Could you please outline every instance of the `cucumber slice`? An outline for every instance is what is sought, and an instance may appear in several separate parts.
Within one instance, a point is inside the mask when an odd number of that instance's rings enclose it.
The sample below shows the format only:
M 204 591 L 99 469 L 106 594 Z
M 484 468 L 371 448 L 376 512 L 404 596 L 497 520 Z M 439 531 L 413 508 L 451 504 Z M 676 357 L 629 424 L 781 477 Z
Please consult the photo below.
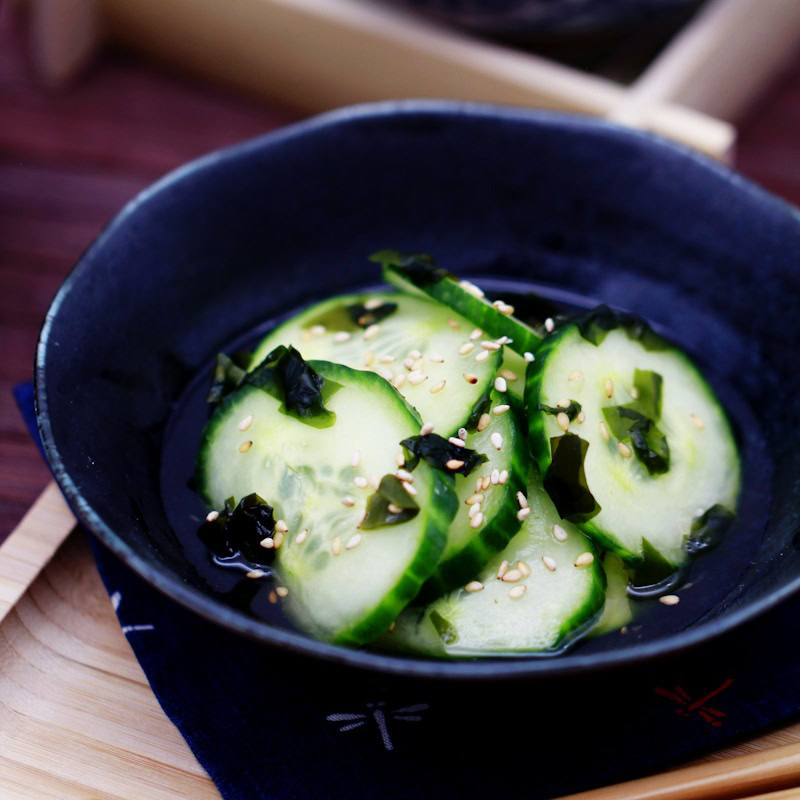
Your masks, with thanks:
M 613 553 L 607 552 L 603 559 L 603 568 L 606 575 L 607 585 L 604 610 L 602 615 L 596 625 L 592 628 L 590 635 L 595 636 L 617 630 L 630 623 L 633 618 L 633 610 L 632 603 L 627 593 L 627 587 L 632 571 Z
M 423 590 L 424 597 L 432 597 L 464 584 L 475 575 L 492 555 L 505 547 L 522 524 L 516 517 L 518 509 L 517 492 L 525 493 L 529 466 L 527 442 L 518 425 L 514 409 L 510 408 L 505 395 L 493 390 L 490 399 L 490 406 L 478 425 L 484 429 L 468 432 L 465 446 L 487 456 L 489 460 L 467 476 L 455 475 L 455 486 L 459 509 L 450 527 L 447 544 L 436 571 Z M 471 527 L 478 513 L 482 521 L 476 528 Z
M 479 341 L 469 339 L 473 327 L 469 321 L 438 304 L 425 299 L 393 293 L 376 293 L 341 295 L 311 306 L 274 330 L 258 345 L 252 360 L 251 371 L 278 345 L 294 345 L 306 359 L 328 360 L 360 370 L 368 370 L 379 374 L 391 382 L 416 409 L 424 422 L 433 424 L 437 433 L 446 437 L 453 435 L 485 406 L 501 356 L 501 350 L 485 350 Z M 361 326 L 352 318 L 349 307 L 366 305 Z M 372 312 L 377 320 L 376 327 L 363 327 Z M 381 318 L 381 310 L 396 304 L 396 309 Z
M 434 656 L 472 656 L 556 650 L 564 646 L 589 627 L 604 607 L 605 577 L 592 542 L 571 524 L 560 518 L 536 474 L 528 483 L 528 501 L 531 512 L 505 549 L 490 560 L 475 578 L 483 588 L 475 592 L 462 587 L 421 609 L 408 609 L 401 616 L 394 630 L 380 640 L 379 647 Z M 531 573 L 512 583 L 497 578 L 502 565 L 508 564 L 507 579 L 520 561 Z
M 585 483 L 601 510 L 593 512 L 571 497 L 566 504 L 554 494 L 555 504 L 587 533 L 632 565 L 643 562 L 647 545 L 675 568 L 686 562 L 684 540 L 690 532 L 693 519 L 716 503 L 735 510 L 740 484 L 740 465 L 736 445 L 728 420 L 715 395 L 688 357 L 642 326 L 623 321 L 613 328 L 607 318 L 601 336 L 585 338 L 579 323 L 567 325 L 547 338 L 528 369 L 526 384 L 530 446 L 544 476 L 552 462 L 552 445 L 568 444 L 565 417 L 537 409 L 543 405 L 554 407 L 576 400 L 582 411 L 568 426 L 570 444 L 583 440 Z M 630 439 L 617 439 L 607 414 L 632 403 L 658 405 L 653 386 L 641 388 L 638 398 L 633 394 L 635 370 L 648 371 L 661 378 L 661 402 L 653 424 L 668 443 L 668 470 L 654 473 L 636 454 Z M 572 465 L 574 479 L 579 464 Z M 571 488 L 580 492 L 577 482 Z
M 403 291 L 429 297 L 461 314 L 492 338 L 506 336 L 510 338 L 509 346 L 522 356 L 526 352 L 535 352 L 541 341 L 541 336 L 531 327 L 513 315 L 513 307 L 499 300 L 492 303 L 485 299 L 483 291 L 470 281 L 462 280 L 435 265 L 432 258 L 425 254 L 404 254 L 391 250 L 382 250 L 369 257 L 372 261 L 381 264 L 384 279 Z
M 447 529 L 456 510 L 456 499 L 450 481 L 421 462 L 412 475 L 419 511 L 412 520 L 361 532 L 358 527 L 373 489 L 363 482 L 396 471 L 400 440 L 419 431 L 419 417 L 386 381 L 374 374 L 324 362 L 310 362 L 312 369 L 339 388 L 326 398 L 326 408 L 337 416 L 330 427 L 314 427 L 283 412 L 279 399 L 249 384 L 224 399 L 205 429 L 197 464 L 197 483 L 211 508 L 221 508 L 225 500 L 256 492 L 273 505 L 276 519 L 284 519 L 289 529 L 276 555 L 275 568 L 289 590 L 286 609 L 299 626 L 318 637 L 341 643 L 362 644 L 383 633 L 433 571 L 444 548 Z

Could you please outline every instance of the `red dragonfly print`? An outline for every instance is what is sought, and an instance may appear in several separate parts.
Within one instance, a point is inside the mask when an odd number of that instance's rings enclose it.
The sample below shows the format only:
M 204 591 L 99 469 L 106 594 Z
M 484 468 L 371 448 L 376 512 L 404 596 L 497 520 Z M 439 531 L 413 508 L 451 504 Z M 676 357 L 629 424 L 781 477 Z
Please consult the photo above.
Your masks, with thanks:
M 719 687 L 694 700 L 682 686 L 676 686 L 671 690 L 658 686 L 653 688 L 657 694 L 670 700 L 676 704 L 675 712 L 688 719 L 697 713 L 704 721 L 715 727 L 719 727 L 723 724 L 722 719 L 727 715 L 723 712 L 708 705 L 708 701 L 723 692 L 732 685 L 734 679 L 728 678 Z

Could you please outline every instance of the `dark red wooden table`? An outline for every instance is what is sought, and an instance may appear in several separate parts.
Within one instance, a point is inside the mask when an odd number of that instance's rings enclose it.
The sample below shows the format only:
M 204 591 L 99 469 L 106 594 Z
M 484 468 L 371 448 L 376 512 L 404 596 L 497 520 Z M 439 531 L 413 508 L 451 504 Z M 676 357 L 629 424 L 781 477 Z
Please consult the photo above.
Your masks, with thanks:
M 299 115 L 285 108 L 267 106 L 176 76 L 129 56 L 113 53 L 103 56 L 77 83 L 57 92 L 45 91 L 36 85 L 27 57 L 21 25 L 8 17 L 0 26 L 0 542 L 15 525 L 48 481 L 48 474 L 13 405 L 11 387 L 31 377 L 34 346 L 46 308 L 66 273 L 100 229 L 129 198 L 164 172 L 207 151 L 258 134 L 293 120 Z M 745 174 L 800 206 L 800 57 L 742 123 L 737 165 Z

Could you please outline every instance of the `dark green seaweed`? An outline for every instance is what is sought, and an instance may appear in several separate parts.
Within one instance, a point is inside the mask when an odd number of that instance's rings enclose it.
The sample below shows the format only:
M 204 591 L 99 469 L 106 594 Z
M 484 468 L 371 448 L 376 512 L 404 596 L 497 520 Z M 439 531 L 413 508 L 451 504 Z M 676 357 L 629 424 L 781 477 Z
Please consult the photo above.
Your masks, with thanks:
M 551 438 L 551 461 L 543 482 L 545 488 L 562 518 L 575 523 L 583 523 L 595 516 L 601 509 L 588 487 L 584 469 L 585 456 L 589 446 L 588 442 L 575 434 L 567 433 L 562 436 Z
M 408 438 L 399 443 L 405 448 L 406 462 L 406 469 L 413 470 L 421 458 L 435 468 L 441 470 L 450 475 L 456 474 L 469 475 L 474 468 L 488 460 L 487 456 L 469 448 L 456 446 L 437 434 L 432 433 L 425 436 L 416 436 Z M 449 460 L 457 460 L 463 462 L 462 466 L 456 469 L 449 469 L 446 465 Z
M 368 498 L 366 514 L 359 526 L 360 529 L 370 530 L 386 526 L 405 522 L 416 516 L 419 511 L 419 507 L 415 500 L 404 489 L 400 480 L 394 475 L 388 474 L 383 476 L 376 492 Z M 396 509 L 389 509 L 390 504 Z

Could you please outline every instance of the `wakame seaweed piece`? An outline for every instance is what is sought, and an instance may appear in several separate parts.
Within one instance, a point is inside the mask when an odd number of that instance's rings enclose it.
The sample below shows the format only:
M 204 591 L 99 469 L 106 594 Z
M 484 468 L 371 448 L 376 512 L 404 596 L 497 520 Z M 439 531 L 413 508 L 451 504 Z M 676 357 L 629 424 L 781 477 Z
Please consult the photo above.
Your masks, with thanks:
M 618 328 L 623 328 L 630 338 L 636 340 L 648 351 L 656 351 L 669 349 L 669 344 L 654 332 L 648 322 L 642 318 L 632 313 L 614 310 L 605 305 L 601 305 L 591 310 L 572 318 L 564 318 L 562 325 L 575 323 L 584 339 L 597 346 L 602 343 L 609 331 Z M 557 323 L 555 330 L 560 329 Z
M 226 501 L 225 508 L 215 520 L 203 522 L 198 531 L 198 537 L 217 558 L 228 559 L 240 554 L 253 563 L 258 564 L 270 564 L 274 559 L 275 551 L 261 546 L 261 541 L 274 535 L 274 509 L 256 493 L 251 493 L 242 498 L 234 509 L 232 497 Z
M 647 538 L 643 536 L 642 543 L 642 560 L 635 568 L 630 584 L 633 590 L 631 594 L 636 595 L 636 588 L 640 595 L 645 588 L 650 587 L 650 591 L 641 596 L 658 595 L 658 587 L 676 573 L 676 566 L 663 557 L 655 547 L 649 542 Z
M 630 438 L 636 457 L 646 468 L 650 475 L 663 474 L 669 470 L 670 454 L 667 439 L 654 422 L 639 411 L 632 408 L 632 404 L 624 406 L 610 406 L 602 408 L 603 415 L 610 431 L 620 442 Z
M 298 351 L 292 346 L 287 347 L 280 345 L 273 350 L 246 379 L 246 383 L 266 391 L 284 404 L 286 412 L 315 427 L 329 427 L 335 423 L 336 415 L 325 408 L 324 401 L 339 387 L 335 384 L 326 381 L 306 363 Z
M 541 403 L 538 405 L 538 409 L 548 414 L 557 416 L 560 412 L 566 414 L 570 422 L 576 418 L 582 409 L 582 407 L 580 403 L 574 400 L 570 400 L 568 407 L 550 406 Z
M 693 521 L 691 531 L 684 545 L 684 549 L 688 554 L 693 556 L 716 547 L 725 535 L 735 519 L 735 514 L 727 508 L 716 503 Z
M 229 394 L 237 389 L 246 377 L 247 364 L 237 363 L 237 354 L 231 357 L 223 353 L 219 353 L 212 374 L 212 383 L 206 398 L 206 402 L 215 407 Z
M 419 511 L 419 506 L 403 487 L 401 482 L 395 475 L 387 474 L 381 479 L 378 489 L 367 500 L 366 515 L 358 527 L 362 529 L 369 530 L 389 525 L 402 523 L 415 517 Z
M 476 467 L 489 459 L 485 455 L 469 448 L 456 446 L 434 432 L 423 436 L 414 436 L 399 442 L 406 449 L 406 469 L 413 470 L 421 457 L 430 465 L 449 474 L 460 474 L 466 476 Z M 461 466 L 454 469 L 448 468 L 447 463 L 453 461 L 461 462 Z
M 348 305 L 347 310 L 353 322 L 358 326 L 362 328 L 366 328 L 381 321 L 395 312 L 398 307 L 398 303 L 383 301 L 380 306 L 368 308 L 363 304 L 359 303 Z
M 634 373 L 633 385 L 639 395 L 628 407 L 638 411 L 654 422 L 658 421 L 661 415 L 663 380 L 662 376 L 654 371 L 635 368 Z
M 383 249 L 369 256 L 369 260 L 385 267 L 390 267 L 397 271 L 400 275 L 417 287 L 421 288 L 432 285 L 446 278 L 457 280 L 456 276 L 437 265 L 431 255 L 424 253 L 404 253 L 391 249 Z
M 543 480 L 544 487 L 553 502 L 560 517 L 574 523 L 583 523 L 595 516 L 601 509 L 588 487 L 584 467 L 585 456 L 589 446 L 588 442 L 575 434 L 567 433 L 562 436 L 550 438 L 551 461 Z

